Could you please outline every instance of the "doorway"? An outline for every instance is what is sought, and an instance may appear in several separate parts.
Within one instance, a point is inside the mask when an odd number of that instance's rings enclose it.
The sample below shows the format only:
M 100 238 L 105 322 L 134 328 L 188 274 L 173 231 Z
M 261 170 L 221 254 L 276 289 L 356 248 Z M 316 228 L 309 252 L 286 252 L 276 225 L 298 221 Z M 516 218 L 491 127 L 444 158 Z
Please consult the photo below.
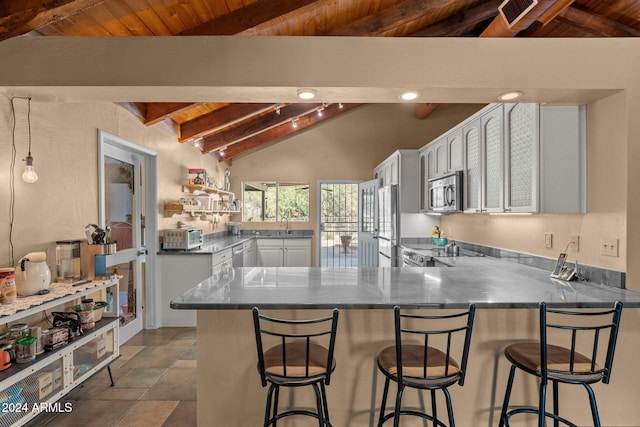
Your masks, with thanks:
M 341 268 L 340 267 L 358 267 L 358 183 L 354 181 L 319 181 L 319 216 L 318 249 L 319 259 L 318 266 L 323 267 Z
M 155 258 L 157 234 L 157 222 L 155 208 L 157 204 L 157 180 L 154 175 L 157 170 L 157 157 L 154 152 L 103 131 L 99 131 L 99 226 L 107 231 L 109 239 L 116 243 L 116 253 L 108 257 L 107 271 L 120 277 L 117 299 L 119 305 L 113 309 L 118 311 L 120 319 L 119 344 L 122 344 L 146 327 L 156 327 L 153 301 L 156 295 L 147 283 L 154 283 L 155 273 Z M 150 308 L 148 315 L 146 308 Z

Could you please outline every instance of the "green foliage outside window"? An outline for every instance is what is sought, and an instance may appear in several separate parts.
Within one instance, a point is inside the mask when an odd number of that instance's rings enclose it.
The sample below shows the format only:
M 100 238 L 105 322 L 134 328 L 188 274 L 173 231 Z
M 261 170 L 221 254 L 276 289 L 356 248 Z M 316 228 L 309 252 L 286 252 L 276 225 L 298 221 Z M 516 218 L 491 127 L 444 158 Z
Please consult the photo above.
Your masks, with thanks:
M 245 182 L 243 185 L 243 221 L 248 222 L 274 222 L 279 221 L 286 217 L 290 221 L 309 221 L 309 185 L 298 183 L 256 182 Z

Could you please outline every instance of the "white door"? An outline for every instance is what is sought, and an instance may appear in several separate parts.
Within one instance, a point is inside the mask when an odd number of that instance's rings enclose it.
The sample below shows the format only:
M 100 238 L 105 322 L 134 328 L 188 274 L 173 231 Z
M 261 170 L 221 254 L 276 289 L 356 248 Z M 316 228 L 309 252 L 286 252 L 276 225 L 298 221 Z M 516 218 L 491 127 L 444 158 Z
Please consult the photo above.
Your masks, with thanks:
M 152 199 L 157 196 L 157 191 L 147 189 L 145 184 L 149 175 L 144 174 L 147 167 L 155 168 L 155 164 L 150 166 L 146 164 L 146 154 L 127 147 L 128 142 L 101 131 L 99 137 L 100 168 L 99 175 L 100 194 L 99 209 L 99 226 L 107 230 L 110 239 L 116 243 L 116 253 L 109 257 L 107 270 L 121 277 L 118 289 L 118 308 L 120 319 L 119 343 L 122 344 L 143 329 L 144 319 L 145 280 L 155 274 L 145 265 L 147 249 L 145 238 L 152 236 L 155 240 L 155 232 L 147 233 L 145 228 L 150 225 L 148 220 L 156 215 L 154 211 L 147 214 L 148 207 L 157 205 Z M 157 228 L 155 220 L 151 220 L 152 230 Z
M 378 267 L 378 238 L 377 197 L 379 182 L 377 179 L 359 184 L 359 218 L 358 239 L 359 243 L 358 248 L 358 266 L 363 267 Z

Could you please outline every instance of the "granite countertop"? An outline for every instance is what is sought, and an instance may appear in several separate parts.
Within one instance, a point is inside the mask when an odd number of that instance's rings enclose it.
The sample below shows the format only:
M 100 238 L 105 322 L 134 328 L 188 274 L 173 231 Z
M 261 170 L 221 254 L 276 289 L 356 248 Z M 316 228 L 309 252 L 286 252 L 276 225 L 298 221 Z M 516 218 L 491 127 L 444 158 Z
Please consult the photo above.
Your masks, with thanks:
M 255 306 L 265 309 L 320 309 L 336 307 L 342 309 L 386 309 L 398 305 L 404 308 L 462 308 L 473 302 L 480 308 L 536 308 L 541 301 L 573 307 L 608 307 L 615 301 L 621 301 L 628 307 L 640 307 L 640 293 L 592 283 L 567 282 L 551 279 L 548 271 L 489 257 L 457 257 L 457 267 L 369 268 L 347 268 L 337 269 L 313 267 L 287 268 L 246 267 L 232 269 L 220 277 L 210 278 L 173 299 L 170 304 L 172 309 L 202 310 L 250 309 Z
M 227 235 L 205 240 L 205 243 L 200 248 L 187 250 L 182 250 L 162 249 L 157 255 L 186 255 L 201 254 L 210 255 L 243 243 L 249 240 L 254 239 L 308 239 L 312 238 L 312 230 L 311 234 L 306 230 L 292 230 L 288 233 L 277 230 L 260 230 L 258 235 L 250 232 L 244 232 L 240 235 Z

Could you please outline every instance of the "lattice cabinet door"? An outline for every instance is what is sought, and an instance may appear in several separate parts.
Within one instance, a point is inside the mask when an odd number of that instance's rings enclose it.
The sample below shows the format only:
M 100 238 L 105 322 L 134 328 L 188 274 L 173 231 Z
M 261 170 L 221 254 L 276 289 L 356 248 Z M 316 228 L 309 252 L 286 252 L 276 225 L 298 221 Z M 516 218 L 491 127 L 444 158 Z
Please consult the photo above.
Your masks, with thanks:
M 503 104 L 499 106 L 483 115 L 481 118 L 482 134 L 484 141 L 484 174 L 482 182 L 483 186 L 483 212 L 502 212 L 504 208 L 503 197 L 503 174 L 504 170 L 502 152 L 503 154 Z
M 538 193 L 537 189 L 538 167 L 538 134 L 539 124 L 538 105 L 531 103 L 521 103 L 519 104 L 511 104 L 506 106 L 507 137 L 506 144 L 506 191 L 505 210 L 511 212 L 538 212 Z
M 481 142 L 480 121 L 476 120 L 463 127 L 463 132 L 464 169 L 463 178 L 464 182 L 463 189 L 464 193 L 463 200 L 465 212 L 476 213 L 481 213 L 481 187 L 482 172 L 481 167 L 482 163 L 481 150 Z
M 452 173 L 463 169 L 463 141 L 461 129 L 460 129 L 447 137 L 448 152 L 449 154 L 448 172 Z

